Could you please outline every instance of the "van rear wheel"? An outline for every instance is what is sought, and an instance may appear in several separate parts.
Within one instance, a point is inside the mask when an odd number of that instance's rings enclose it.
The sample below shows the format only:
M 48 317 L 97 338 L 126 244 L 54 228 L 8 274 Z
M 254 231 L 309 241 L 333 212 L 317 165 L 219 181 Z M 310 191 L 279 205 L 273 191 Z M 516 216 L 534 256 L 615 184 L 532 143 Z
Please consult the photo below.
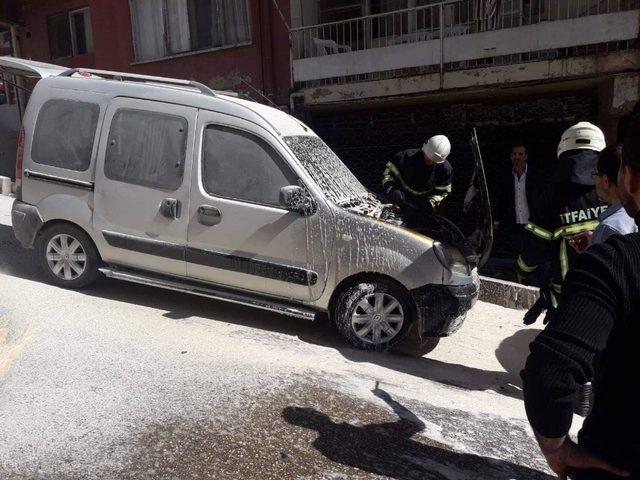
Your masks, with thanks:
M 345 338 L 355 347 L 364 350 L 383 350 L 392 348 L 404 339 L 408 332 L 413 321 L 413 316 L 409 296 L 405 290 L 398 286 L 380 279 L 375 281 L 358 283 L 348 288 L 340 294 L 335 303 L 333 313 L 333 319 L 338 329 Z
M 74 289 L 84 287 L 94 282 L 98 275 L 98 269 L 100 262 L 100 257 L 92 241 L 86 233 L 79 228 L 69 224 L 58 224 L 45 229 L 38 237 L 37 250 L 42 268 L 50 283 L 61 287 Z

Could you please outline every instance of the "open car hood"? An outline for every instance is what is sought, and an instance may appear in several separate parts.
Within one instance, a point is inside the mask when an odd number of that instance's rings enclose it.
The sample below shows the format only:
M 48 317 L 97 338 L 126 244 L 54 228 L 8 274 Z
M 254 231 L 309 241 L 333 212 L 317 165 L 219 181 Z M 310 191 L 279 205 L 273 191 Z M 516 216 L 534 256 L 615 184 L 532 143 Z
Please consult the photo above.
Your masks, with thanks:
M 479 266 L 484 265 L 490 256 L 493 243 L 493 223 L 489 195 L 482 158 L 475 128 L 470 142 L 473 155 L 474 167 L 470 184 L 465 200 L 465 214 L 469 217 L 473 216 L 474 220 L 473 232 L 466 236 L 459 227 L 446 218 L 436 214 L 432 215 L 439 225 L 438 231 L 427 228 L 415 229 L 415 231 L 457 248 L 470 265 Z M 361 196 L 340 202 L 339 206 L 355 213 L 409 228 L 406 224 L 403 214 L 397 206 L 385 202 L 371 192 L 366 196 Z
M 469 238 L 474 244 L 475 249 L 479 258 L 478 265 L 483 266 L 490 256 L 493 244 L 493 224 L 492 213 L 488 189 L 482 157 L 475 127 L 470 142 L 475 164 L 475 168 L 472 180 L 472 186 L 474 186 L 477 192 L 476 198 L 472 200 L 477 208 L 477 220 L 476 229 Z

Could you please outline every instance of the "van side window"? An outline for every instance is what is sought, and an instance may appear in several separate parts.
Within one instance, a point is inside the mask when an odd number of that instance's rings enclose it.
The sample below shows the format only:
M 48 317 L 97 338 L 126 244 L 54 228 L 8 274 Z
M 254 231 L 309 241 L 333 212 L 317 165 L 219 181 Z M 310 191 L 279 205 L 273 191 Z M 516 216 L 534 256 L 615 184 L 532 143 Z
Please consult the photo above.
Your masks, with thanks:
M 113 117 L 109 132 L 105 161 L 105 176 L 112 180 L 160 189 L 176 190 L 182 185 L 187 141 L 188 123 L 185 118 L 168 114 L 132 109 L 118 109 Z
M 40 111 L 37 118 L 31 156 L 35 163 L 76 171 L 86 171 L 90 165 L 100 108 L 97 104 L 63 99 L 54 99 L 45 102 Z
M 243 131 L 220 126 L 209 125 L 205 129 L 203 137 L 203 185 L 208 194 L 254 203 L 275 206 L 279 206 L 279 193 L 281 188 L 288 185 L 296 184 L 296 178 L 276 151 L 266 142 L 258 137 Z

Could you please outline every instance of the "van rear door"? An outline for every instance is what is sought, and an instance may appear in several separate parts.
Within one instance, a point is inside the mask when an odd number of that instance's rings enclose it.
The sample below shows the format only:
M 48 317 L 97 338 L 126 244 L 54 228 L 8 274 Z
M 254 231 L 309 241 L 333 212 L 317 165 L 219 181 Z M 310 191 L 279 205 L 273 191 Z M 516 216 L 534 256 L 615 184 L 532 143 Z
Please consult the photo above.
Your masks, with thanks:
M 35 82 L 42 78 L 57 75 L 65 71 L 64 67 L 7 56 L 0 56 L 0 73 L 5 84 L 4 93 L 5 97 L 0 107 L 1 126 L 0 131 L 0 175 L 13 178 L 15 173 L 15 161 L 18 146 L 17 140 L 26 104 L 27 97 L 24 92 L 30 92 Z M 16 96 L 9 95 L 12 90 L 16 86 Z
M 1 125 L 0 130 L 0 175 L 13 178 L 15 173 L 15 160 L 18 147 L 17 140 L 28 97 L 24 92 L 31 92 L 34 85 L 40 79 L 61 74 L 65 71 L 65 67 L 8 56 L 0 56 L 0 72 L 3 81 L 9 88 L 5 86 L 4 91 L 6 97 L 0 106 Z M 8 95 L 16 86 L 16 96 Z
M 68 68 L 46 63 L 29 60 L 8 56 L 0 56 L 0 72 L 8 74 L 21 76 L 38 79 L 59 75 L 68 69 Z

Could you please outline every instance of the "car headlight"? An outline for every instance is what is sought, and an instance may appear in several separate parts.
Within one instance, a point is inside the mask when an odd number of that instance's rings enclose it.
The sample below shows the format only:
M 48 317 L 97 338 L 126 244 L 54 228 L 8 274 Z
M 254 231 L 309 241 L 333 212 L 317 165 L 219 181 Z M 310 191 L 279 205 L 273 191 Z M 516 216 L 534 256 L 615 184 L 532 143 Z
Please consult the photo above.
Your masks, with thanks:
M 451 265 L 454 263 L 453 258 L 450 253 L 446 250 L 442 244 L 438 242 L 433 242 L 433 250 L 436 257 L 443 267 L 449 271 L 451 271 Z
M 470 269 L 467 263 L 459 252 L 448 248 L 438 242 L 434 242 L 433 247 L 434 254 L 441 265 L 449 272 L 461 275 L 470 275 Z M 457 256 L 453 254 L 457 252 Z

